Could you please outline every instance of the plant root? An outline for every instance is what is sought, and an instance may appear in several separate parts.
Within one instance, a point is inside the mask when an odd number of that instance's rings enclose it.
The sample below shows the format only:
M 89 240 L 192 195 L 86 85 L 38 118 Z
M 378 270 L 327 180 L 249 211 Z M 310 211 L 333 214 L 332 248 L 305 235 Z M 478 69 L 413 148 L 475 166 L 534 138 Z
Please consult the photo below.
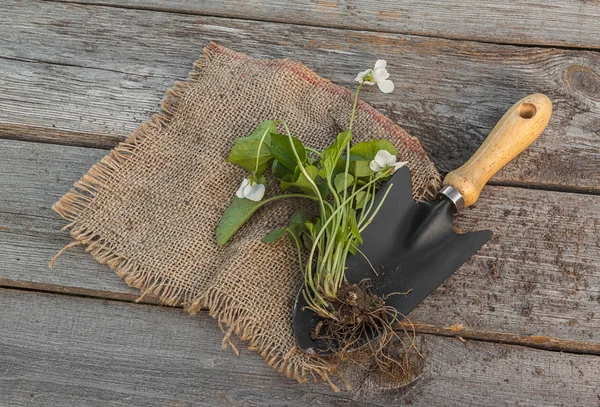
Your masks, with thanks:
M 338 292 L 337 298 L 331 302 L 333 319 L 322 319 L 317 325 L 311 335 L 314 340 L 324 340 L 335 357 L 339 360 L 348 360 L 356 363 L 366 370 L 377 373 L 394 382 L 406 382 L 413 378 L 418 371 L 423 358 L 415 342 L 416 334 L 411 324 L 407 324 L 403 315 L 399 315 L 395 308 L 385 304 L 384 299 L 372 293 L 369 280 L 364 280 L 360 283 L 352 285 L 344 284 Z M 402 318 L 403 323 L 399 324 Z

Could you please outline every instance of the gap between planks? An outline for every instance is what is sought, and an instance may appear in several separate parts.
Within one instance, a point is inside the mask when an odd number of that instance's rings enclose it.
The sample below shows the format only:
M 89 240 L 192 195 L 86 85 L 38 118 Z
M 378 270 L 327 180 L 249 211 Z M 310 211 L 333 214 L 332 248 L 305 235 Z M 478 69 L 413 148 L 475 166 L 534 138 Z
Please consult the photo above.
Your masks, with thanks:
M 576 354 L 600 355 L 600 343 L 593 343 L 581 341 L 567 340 L 537 335 L 521 335 L 498 332 L 490 332 L 473 330 L 460 324 L 443 327 L 435 327 L 420 323 L 404 323 L 401 328 L 420 334 L 427 334 L 436 336 L 457 338 L 462 341 L 468 340 L 522 346 L 530 348 L 556 352 Z M 151 306 L 164 306 L 157 297 L 146 296 L 142 298 L 138 295 L 80 288 L 5 279 L 0 277 L 0 289 L 6 289 L 29 292 L 38 292 L 56 295 L 64 295 L 84 298 L 99 299 L 118 302 L 135 303 Z M 169 308 L 184 308 L 180 304 Z M 202 314 L 209 316 L 203 309 Z
M 53 128 L 52 129 L 28 125 L 5 123 L 0 123 L 0 139 L 70 146 L 110 150 L 126 139 L 126 137 L 94 133 L 87 133 L 64 130 Z M 533 182 L 505 181 L 497 181 L 493 179 L 487 183 L 490 185 L 542 190 L 558 192 L 575 193 L 594 195 L 600 195 L 600 191 L 595 191 L 592 189 L 573 186 L 566 187 L 561 185 L 542 184 Z
M 105 149 L 109 150 L 113 148 L 120 142 L 127 138 L 121 136 L 91 133 L 87 133 L 64 130 L 60 130 L 55 128 L 47 128 L 27 125 L 7 123 L 0 123 L 0 139 L 16 140 L 21 141 L 45 143 L 52 144 L 81 147 Z

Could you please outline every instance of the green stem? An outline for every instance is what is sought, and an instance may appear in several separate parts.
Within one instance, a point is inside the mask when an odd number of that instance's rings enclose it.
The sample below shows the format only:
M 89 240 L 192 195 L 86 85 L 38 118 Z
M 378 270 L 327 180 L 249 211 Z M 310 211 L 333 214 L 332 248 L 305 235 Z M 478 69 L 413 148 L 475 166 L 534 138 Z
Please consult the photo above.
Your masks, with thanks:
M 301 244 L 297 237 L 292 233 L 287 232 L 289 233 L 288 234 L 292 239 L 294 242 L 297 249 L 298 256 L 300 268 L 301 270 L 305 270 L 304 269 L 302 258 L 302 249 Z
M 302 194 L 297 193 L 295 194 L 287 194 L 277 195 L 260 202 L 262 203 L 259 205 L 262 206 L 268 203 L 279 199 L 286 198 L 304 198 L 316 201 L 320 201 L 318 197 Z M 333 211 L 333 207 L 329 203 L 325 201 L 324 203 L 329 207 L 329 209 Z
M 290 142 L 290 145 L 296 159 L 298 165 L 301 171 L 304 175 L 310 184 L 318 199 L 320 206 L 322 217 L 326 214 L 324 203 L 324 201 L 317 186 L 310 176 L 307 172 L 304 166 L 301 161 L 298 153 L 294 145 L 292 136 L 290 131 L 286 123 L 282 120 L 278 120 L 274 123 L 280 123 L 283 125 Z
M 384 195 L 378 205 L 369 219 L 365 223 L 362 227 L 359 228 L 359 232 L 361 232 L 371 223 L 383 204 L 392 187 L 393 187 L 393 183 L 390 183 Z
M 345 205 L 353 200 L 357 194 L 367 188 L 379 179 L 379 176 L 370 181 L 360 188 L 344 201 L 340 206 L 335 209 L 331 215 L 321 227 L 321 229 L 314 240 L 313 245 L 310 252 L 309 257 L 307 264 L 307 274 L 312 283 L 312 263 L 317 246 L 328 226 L 336 217 L 344 208 L 345 210 Z
M 305 149 L 309 152 L 314 153 L 320 157 L 321 156 L 321 152 L 318 151 L 318 150 L 310 148 L 305 146 Z
M 376 199 L 376 184 L 373 184 L 373 188 L 372 192 L 367 191 L 368 197 L 370 197 L 369 201 L 368 208 L 366 206 L 366 202 L 358 222 L 359 230 L 361 230 L 360 228 L 371 212 L 373 206 Z M 379 174 L 381 174 L 375 179 L 380 179 L 386 177 L 392 173 L 392 167 L 386 170 L 382 170 Z M 382 201 L 383 203 L 383 198 Z
M 359 227 L 367 216 L 371 209 L 375 198 L 375 192 L 376 186 L 374 183 L 372 187 L 373 191 L 371 191 L 371 187 L 369 187 L 366 193 L 365 200 L 361 214 L 357 223 L 358 223 Z M 373 176 L 370 176 L 369 180 L 372 180 Z
M 348 211 L 344 210 L 337 217 L 331 232 L 330 235 L 334 237 L 327 246 L 325 256 L 328 261 L 327 267 L 331 270 L 334 265 L 333 258 L 328 254 L 334 251 L 335 239 L 339 226 L 346 227 Z M 343 196 L 340 203 L 340 199 L 336 192 L 334 187 L 332 184 L 331 179 L 327 179 L 328 186 L 332 193 L 332 195 L 337 206 L 342 206 L 341 202 L 346 202 L 348 185 L 347 181 L 349 172 L 350 158 L 350 142 L 346 146 L 346 158 L 344 176 L 344 189 Z M 350 119 L 349 130 L 351 132 L 355 116 L 359 92 L 364 83 L 360 83 L 356 90 Z
M 260 158 L 260 152 L 265 139 L 267 134 L 269 134 L 272 128 L 275 124 L 275 122 L 270 125 L 267 128 L 263 134 L 259 143 L 259 145 L 257 151 L 256 163 L 255 166 L 254 175 L 257 176 Z
M 350 120 L 349 129 L 351 132 L 353 124 L 355 116 L 356 106 L 357 108 L 358 96 L 359 92 L 363 85 L 363 82 L 361 82 L 357 88 L 356 92 L 355 93 L 355 97 L 352 111 Z
M 346 245 L 345 246 L 340 260 L 342 267 L 342 272 L 338 273 L 336 277 L 335 283 L 336 287 L 340 287 L 345 277 L 345 265 L 348 254 L 350 247 L 350 246 L 354 245 L 354 239 L 350 239 Z
M 334 251 L 335 237 L 341 224 L 343 232 L 347 232 L 348 212 L 347 207 L 346 210 L 341 211 L 336 220 L 333 232 L 334 238 L 331 243 L 327 248 L 328 252 L 339 253 L 343 248 L 339 248 L 340 244 Z M 333 273 L 334 282 L 333 287 L 334 292 L 327 292 L 328 296 L 335 297 L 337 293 L 339 275 L 338 264 L 346 258 L 342 253 L 339 254 L 333 259 L 329 256 L 328 268 L 330 273 Z M 346 155 L 344 175 L 344 185 L 342 201 L 344 204 L 347 200 L 348 178 L 350 162 L 350 141 L 346 146 Z M 351 132 L 353 126 L 357 105 L 359 92 L 362 87 L 363 83 L 360 83 L 356 90 L 351 115 L 348 132 Z M 343 273 L 343 264 L 342 266 L 342 275 Z M 349 204 L 351 209 L 351 202 Z

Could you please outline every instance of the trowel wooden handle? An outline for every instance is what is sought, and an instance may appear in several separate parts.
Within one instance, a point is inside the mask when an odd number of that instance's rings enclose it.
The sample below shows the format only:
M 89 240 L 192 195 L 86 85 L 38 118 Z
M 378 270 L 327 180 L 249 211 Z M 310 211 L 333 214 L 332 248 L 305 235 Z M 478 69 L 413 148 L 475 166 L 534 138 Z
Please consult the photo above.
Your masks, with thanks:
M 464 206 L 469 206 L 476 202 L 482 189 L 491 177 L 509 162 L 528 147 L 543 132 L 549 121 L 552 111 L 552 103 L 548 97 L 542 94 L 533 94 L 522 99 L 510 108 L 498 122 L 481 146 L 469 160 L 459 168 L 447 174 L 443 183 L 455 188 L 464 197 Z

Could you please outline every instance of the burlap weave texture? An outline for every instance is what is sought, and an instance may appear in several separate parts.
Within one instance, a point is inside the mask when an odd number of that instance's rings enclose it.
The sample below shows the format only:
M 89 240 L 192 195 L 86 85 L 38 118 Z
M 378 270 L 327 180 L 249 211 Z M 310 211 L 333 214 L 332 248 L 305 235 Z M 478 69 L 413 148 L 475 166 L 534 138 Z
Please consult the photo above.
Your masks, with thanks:
M 321 149 L 328 145 L 338 133 L 347 127 L 353 99 L 351 92 L 320 77 L 300 63 L 289 60 L 257 60 L 211 43 L 196 62 L 188 80 L 177 84 L 167 92 L 161 111 L 91 168 L 52 208 L 70 222 L 66 227 L 77 244 L 82 244 L 98 262 L 108 264 L 129 285 L 140 289 L 143 295 L 156 295 L 168 305 L 183 303 L 191 313 L 205 308 L 227 328 L 226 340 L 233 332 L 245 340 L 274 368 L 301 381 L 316 374 L 327 380 L 334 367 L 326 361 L 306 355 L 296 349 L 292 329 L 292 304 L 302 278 L 294 248 L 286 238 L 268 246 L 260 241 L 269 231 L 286 223 L 290 214 L 301 203 L 290 200 L 277 201 L 260 210 L 227 246 L 218 248 L 215 241 L 215 230 L 222 213 L 229 204 L 245 174 L 243 169 L 225 161 L 236 138 L 248 135 L 264 119 L 284 119 L 294 134 L 310 147 Z M 439 175 L 417 140 L 365 103 L 360 101 L 354 126 L 354 142 L 378 138 L 390 139 L 399 150 L 399 160 L 407 161 L 412 174 L 414 199 L 426 200 L 439 188 Z

